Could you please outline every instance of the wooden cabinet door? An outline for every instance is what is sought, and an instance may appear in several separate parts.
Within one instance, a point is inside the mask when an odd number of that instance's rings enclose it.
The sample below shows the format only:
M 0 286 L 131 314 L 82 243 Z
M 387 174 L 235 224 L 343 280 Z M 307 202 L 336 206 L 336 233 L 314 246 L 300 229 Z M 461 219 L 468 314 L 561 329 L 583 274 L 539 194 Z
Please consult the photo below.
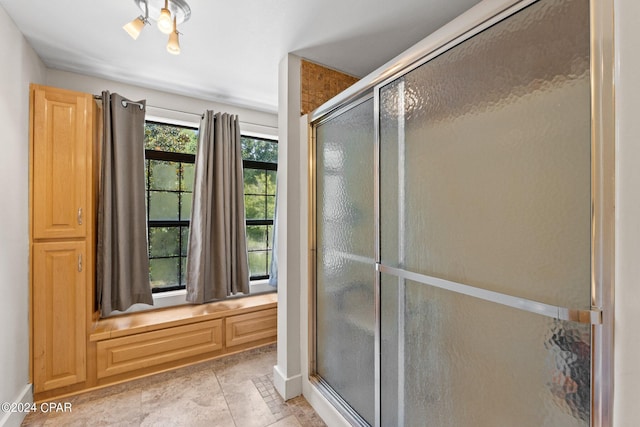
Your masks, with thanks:
M 33 244 L 33 346 L 34 392 L 41 392 L 84 381 L 86 377 L 86 338 L 85 334 L 86 314 L 86 291 L 87 277 L 85 265 L 85 241 L 72 241 L 70 242 L 57 242 L 37 243 Z
M 52 88 L 36 86 L 33 91 L 32 105 L 33 171 L 33 239 L 86 237 L 86 217 L 89 213 L 87 199 L 88 188 L 91 188 L 90 159 L 92 136 L 90 122 L 92 115 L 93 101 L 90 95 Z

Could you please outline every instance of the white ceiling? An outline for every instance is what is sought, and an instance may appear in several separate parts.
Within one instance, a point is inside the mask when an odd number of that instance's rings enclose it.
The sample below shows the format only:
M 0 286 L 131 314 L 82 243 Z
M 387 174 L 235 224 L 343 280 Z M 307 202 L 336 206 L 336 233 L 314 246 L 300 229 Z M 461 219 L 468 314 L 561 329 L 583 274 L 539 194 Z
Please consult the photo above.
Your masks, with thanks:
M 289 52 L 359 77 L 363 77 L 481 0 L 232 0 L 223 2 L 216 0 L 187 0 L 192 10 L 191 19 L 179 27 L 181 55 L 171 56 L 165 49 L 167 37 L 152 26 L 147 26 L 136 42 L 122 30 L 122 26 L 141 13 L 132 0 L 0 0 L 0 4 L 13 19 L 28 41 L 48 67 L 90 75 L 155 89 L 275 112 L 277 108 L 278 62 Z

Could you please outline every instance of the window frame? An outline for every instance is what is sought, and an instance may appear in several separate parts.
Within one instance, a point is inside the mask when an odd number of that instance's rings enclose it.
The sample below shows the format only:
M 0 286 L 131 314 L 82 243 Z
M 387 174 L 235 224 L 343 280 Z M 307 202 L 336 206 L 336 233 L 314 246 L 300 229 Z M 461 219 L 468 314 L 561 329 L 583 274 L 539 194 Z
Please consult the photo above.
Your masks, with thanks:
M 250 160 L 243 159 L 243 171 L 249 169 L 264 171 L 277 171 L 278 167 L 278 163 Z M 272 226 L 272 231 L 275 223 L 275 211 L 273 219 L 249 219 L 245 218 L 246 227 L 253 226 Z M 272 139 L 264 137 L 260 137 L 241 134 L 241 139 L 244 138 L 265 141 L 275 144 L 278 143 L 277 139 Z M 250 281 L 265 280 L 270 279 L 270 265 L 267 265 L 267 275 L 250 275 Z M 255 252 L 266 252 L 271 255 L 266 258 L 270 261 L 273 257 L 273 244 L 271 247 L 267 247 L 267 249 L 258 249 L 252 250 L 247 247 L 248 254 Z M 243 198 L 248 195 L 259 196 L 268 196 L 265 194 L 243 193 Z M 267 242 L 270 240 L 273 242 L 273 236 L 269 240 L 268 227 L 267 229 L 266 236 Z M 276 193 L 273 197 L 277 197 L 277 188 Z M 246 214 L 246 205 L 245 207 L 245 216 Z
M 178 266 L 178 279 L 183 277 L 183 267 L 182 258 L 184 258 L 186 263 L 186 254 L 182 256 L 182 246 L 183 242 L 182 229 L 184 227 L 190 228 L 190 219 L 168 220 L 154 220 L 150 219 L 151 201 L 150 203 L 151 192 L 157 190 L 151 190 L 149 180 L 150 172 L 147 172 L 145 187 L 146 208 L 147 212 L 146 224 L 147 230 L 147 251 L 149 259 L 167 259 L 176 258 L 180 259 Z M 151 252 L 151 236 L 152 228 L 163 228 L 178 228 L 178 256 L 169 256 L 165 257 L 157 256 L 152 257 Z M 196 155 L 182 152 L 172 152 L 149 149 L 145 149 L 145 169 L 150 161 L 161 161 L 195 165 Z M 190 126 L 145 119 L 145 128 L 147 124 L 167 126 L 195 131 L 199 131 L 199 128 L 195 126 Z M 151 288 L 152 294 L 160 294 L 166 292 L 179 290 L 183 290 L 187 287 L 179 281 L 172 286 L 166 286 L 155 288 Z M 182 197 L 178 208 L 178 212 L 181 212 Z M 184 190 L 178 190 L 177 193 L 182 194 Z M 177 192 L 168 190 L 167 192 Z

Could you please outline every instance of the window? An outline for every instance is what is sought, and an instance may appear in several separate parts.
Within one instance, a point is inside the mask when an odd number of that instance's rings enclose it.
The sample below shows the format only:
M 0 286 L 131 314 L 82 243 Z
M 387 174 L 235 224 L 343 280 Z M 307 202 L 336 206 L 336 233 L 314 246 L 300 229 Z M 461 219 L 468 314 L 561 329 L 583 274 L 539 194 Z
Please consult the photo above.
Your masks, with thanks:
M 250 275 L 252 280 L 265 279 L 269 278 L 270 265 L 271 261 L 276 192 L 277 150 L 277 141 L 243 136 L 242 141 L 242 151 L 244 174 L 244 191 L 247 233 L 247 243 Z
M 189 127 L 146 121 L 145 126 L 146 188 L 150 273 L 150 283 L 154 293 L 185 288 L 187 247 L 198 135 L 198 129 Z M 247 223 L 247 242 L 251 280 L 267 279 L 269 275 L 272 248 L 277 162 L 277 141 L 245 136 L 241 136 L 244 173 L 244 194 Z
M 146 191 L 150 272 L 150 280 L 152 292 L 160 292 L 185 288 L 186 257 L 194 174 L 195 153 L 197 148 L 198 130 L 193 128 L 150 122 L 145 122 Z

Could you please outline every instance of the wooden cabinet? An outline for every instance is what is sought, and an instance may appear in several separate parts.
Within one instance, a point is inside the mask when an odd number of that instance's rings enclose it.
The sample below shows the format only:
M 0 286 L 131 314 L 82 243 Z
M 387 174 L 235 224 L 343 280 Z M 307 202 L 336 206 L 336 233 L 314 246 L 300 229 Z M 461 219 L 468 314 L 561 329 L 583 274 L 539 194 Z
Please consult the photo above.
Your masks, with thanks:
M 217 351 L 223 350 L 222 335 L 222 319 L 208 321 L 154 331 L 136 335 L 117 338 L 98 342 L 97 347 L 97 377 L 101 378 L 122 373 L 135 371 L 147 367 L 180 360 L 189 357 L 204 354 L 212 354 Z
M 88 163 L 91 159 L 87 156 L 91 148 L 91 108 L 93 101 L 91 97 L 85 94 L 50 88 L 36 88 L 33 93 L 33 191 L 34 195 L 33 204 L 33 239 L 86 237 L 87 227 L 86 215 L 89 213 L 87 203 Z
M 275 308 L 266 310 L 245 314 L 228 317 L 226 320 L 226 347 L 231 347 L 271 338 L 275 340 L 277 333 L 277 310 Z
M 95 181 L 92 158 L 94 150 L 94 101 L 91 95 L 54 88 L 31 85 L 31 166 L 30 173 L 31 239 L 31 270 L 32 376 L 35 394 L 83 382 L 87 376 L 86 346 L 94 276 L 93 272 L 94 242 L 93 226 Z
M 85 271 L 86 250 L 84 241 L 33 243 L 33 278 L 34 284 L 33 305 L 35 309 L 33 315 L 34 391 L 39 392 L 77 383 L 86 380 L 86 289 L 87 283 Z

